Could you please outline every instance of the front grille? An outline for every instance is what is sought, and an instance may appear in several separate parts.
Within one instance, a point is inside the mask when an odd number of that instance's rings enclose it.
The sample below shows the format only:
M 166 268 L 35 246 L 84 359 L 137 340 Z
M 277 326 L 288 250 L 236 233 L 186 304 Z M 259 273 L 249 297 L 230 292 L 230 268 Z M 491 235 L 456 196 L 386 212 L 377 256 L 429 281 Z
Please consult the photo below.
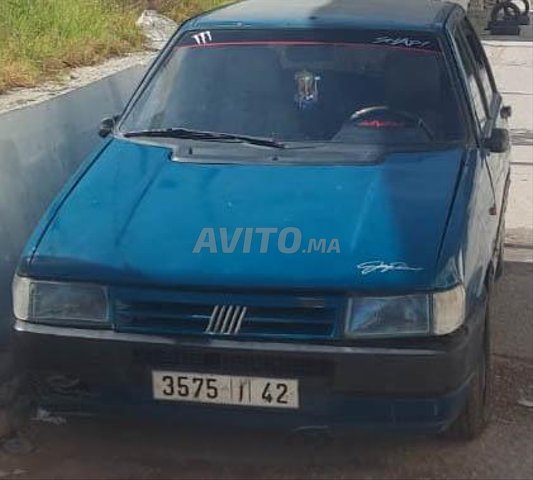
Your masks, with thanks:
M 213 309 L 213 305 L 198 305 L 192 304 L 167 302 L 163 303 L 135 301 L 124 301 L 120 300 L 115 303 L 115 320 L 118 328 L 123 331 L 146 331 L 164 333 L 198 334 L 203 333 L 206 329 Z
M 342 312 L 340 299 L 258 295 L 249 296 L 241 295 L 216 295 L 192 293 L 159 293 L 154 295 L 120 289 L 114 292 L 114 316 L 115 328 L 120 331 L 159 334 L 230 336 L 236 338 L 321 339 L 334 337 Z
M 260 376 L 286 378 L 328 378 L 333 375 L 334 367 L 332 363 L 326 360 L 313 358 L 289 357 L 283 357 L 253 353 L 245 354 L 172 350 L 164 351 L 160 349 L 139 349 L 134 352 L 134 360 L 144 366 L 148 365 L 153 368 L 164 368 L 202 373 L 242 375 L 247 376 Z

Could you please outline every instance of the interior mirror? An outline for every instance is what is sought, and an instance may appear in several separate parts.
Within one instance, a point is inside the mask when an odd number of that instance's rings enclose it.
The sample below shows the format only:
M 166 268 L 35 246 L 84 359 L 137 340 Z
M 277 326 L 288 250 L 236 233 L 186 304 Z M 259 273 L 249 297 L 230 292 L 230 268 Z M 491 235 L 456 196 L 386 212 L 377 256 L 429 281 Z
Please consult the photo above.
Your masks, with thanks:
M 503 153 L 510 149 L 510 135 L 508 129 L 497 128 L 493 128 L 492 132 L 490 137 L 486 139 L 485 143 L 485 147 L 494 153 Z
M 107 117 L 102 120 L 100 126 L 98 133 L 99 137 L 105 138 L 110 134 L 111 134 L 119 117 L 120 116 L 116 115 L 112 117 Z

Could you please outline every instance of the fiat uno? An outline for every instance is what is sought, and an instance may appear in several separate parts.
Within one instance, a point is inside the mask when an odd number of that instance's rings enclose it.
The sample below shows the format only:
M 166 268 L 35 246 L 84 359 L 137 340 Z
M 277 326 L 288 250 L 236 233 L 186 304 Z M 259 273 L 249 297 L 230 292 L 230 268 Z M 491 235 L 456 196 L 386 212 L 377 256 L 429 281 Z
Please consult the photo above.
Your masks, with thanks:
M 13 284 L 14 316 L 21 362 L 38 385 L 39 401 L 63 412 L 110 411 L 157 412 L 166 417 L 274 426 L 287 429 L 348 427 L 439 432 L 450 430 L 463 438 L 473 438 L 483 430 L 490 412 L 490 347 L 492 286 L 502 268 L 504 221 L 509 185 L 509 107 L 504 106 L 482 46 L 462 7 L 452 3 L 421 0 L 355 2 L 346 0 L 248 0 L 204 14 L 184 22 L 151 66 L 122 114 L 102 122 L 100 133 L 106 140 L 82 165 L 50 207 L 24 250 Z

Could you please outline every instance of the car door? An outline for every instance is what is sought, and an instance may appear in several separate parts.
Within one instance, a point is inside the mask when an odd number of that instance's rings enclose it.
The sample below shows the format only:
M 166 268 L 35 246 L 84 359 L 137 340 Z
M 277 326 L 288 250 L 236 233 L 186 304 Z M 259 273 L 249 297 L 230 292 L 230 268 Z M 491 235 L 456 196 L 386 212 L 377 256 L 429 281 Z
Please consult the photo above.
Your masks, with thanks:
M 507 130 L 506 110 L 502 108 L 502 100 L 497 90 L 490 66 L 485 53 L 477 35 L 466 17 L 461 17 L 451 29 L 452 45 L 457 59 L 473 117 L 477 140 L 477 154 L 482 172 L 476 185 L 479 198 L 479 211 L 474 229 L 478 251 L 478 261 L 484 263 L 491 258 L 499 243 L 500 236 L 503 235 L 504 218 L 509 174 L 509 150 L 502 153 L 491 152 L 486 146 L 497 128 Z
M 495 129 L 502 129 L 508 131 L 508 126 L 509 111 L 503 107 L 501 96 L 498 92 L 490 64 L 483 47 L 473 27 L 465 16 L 459 24 L 460 33 L 463 37 L 470 54 L 475 74 L 478 80 L 480 92 L 486 109 L 487 117 L 482 134 L 482 139 L 490 139 Z M 510 149 L 502 153 L 493 153 L 488 148 L 484 152 L 494 185 L 496 196 L 496 201 L 499 211 L 498 216 L 503 215 L 508 187 L 510 168 Z

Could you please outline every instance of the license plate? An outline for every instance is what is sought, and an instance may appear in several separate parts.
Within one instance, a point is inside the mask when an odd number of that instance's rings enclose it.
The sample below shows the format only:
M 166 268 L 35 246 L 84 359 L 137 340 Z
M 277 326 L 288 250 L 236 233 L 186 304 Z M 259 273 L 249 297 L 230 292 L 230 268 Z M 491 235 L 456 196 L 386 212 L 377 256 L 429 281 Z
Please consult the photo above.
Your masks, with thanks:
M 280 379 L 215 375 L 169 371 L 153 371 L 152 374 L 154 399 L 159 400 L 213 404 L 235 405 L 247 407 L 263 407 L 291 409 L 299 409 L 299 389 L 298 380 L 290 379 Z

